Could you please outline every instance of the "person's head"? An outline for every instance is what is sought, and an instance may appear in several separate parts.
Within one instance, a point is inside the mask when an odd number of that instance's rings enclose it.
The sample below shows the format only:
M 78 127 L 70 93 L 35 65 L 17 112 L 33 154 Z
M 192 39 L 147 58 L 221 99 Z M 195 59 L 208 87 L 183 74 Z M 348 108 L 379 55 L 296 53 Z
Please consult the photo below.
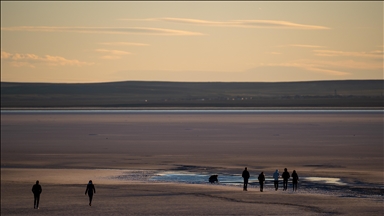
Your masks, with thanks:
M 261 172 L 262 175 L 265 173 Z
M 287 171 L 287 168 L 285 168 L 284 171 Z
M 279 170 L 277 168 L 275 172 L 279 172 Z
M 39 184 L 39 181 L 37 179 L 36 184 Z
M 293 173 L 296 173 L 295 169 L 294 171 L 293 169 Z
M 245 167 L 245 170 L 247 170 L 247 167 Z
M 89 184 L 92 184 L 92 180 L 89 180 Z

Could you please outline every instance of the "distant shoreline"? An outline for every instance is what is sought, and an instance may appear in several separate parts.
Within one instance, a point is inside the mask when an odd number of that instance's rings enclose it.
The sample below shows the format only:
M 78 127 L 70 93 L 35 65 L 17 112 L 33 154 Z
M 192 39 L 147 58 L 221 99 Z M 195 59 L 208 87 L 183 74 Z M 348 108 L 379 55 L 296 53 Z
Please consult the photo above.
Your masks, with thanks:
M 32 107 L 14 107 L 10 108 L 1 108 L 0 110 L 4 111 L 9 110 L 225 110 L 283 110 L 357 110 L 355 111 L 362 110 L 383 110 L 384 112 L 384 107 L 137 107 L 133 108 L 121 107 L 44 107 L 40 108 Z

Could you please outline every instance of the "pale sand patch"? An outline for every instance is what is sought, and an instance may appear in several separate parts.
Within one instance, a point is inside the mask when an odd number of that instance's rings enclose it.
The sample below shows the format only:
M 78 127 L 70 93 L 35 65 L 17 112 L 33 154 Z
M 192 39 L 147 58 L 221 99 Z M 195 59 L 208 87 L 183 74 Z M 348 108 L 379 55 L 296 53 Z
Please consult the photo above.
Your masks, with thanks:
M 237 188 L 205 185 L 136 183 L 128 184 L 95 184 L 96 190 L 92 207 L 88 206 L 88 198 L 84 194 L 85 184 L 59 184 L 42 184 L 43 189 L 39 211 L 32 208 L 33 197 L 30 191 L 32 184 L 11 183 L 2 181 L 1 194 L 1 209 L 2 215 L 341 215 L 382 215 L 382 200 L 340 197 L 320 195 L 286 194 L 269 191 L 261 193 L 255 190 L 244 192 Z

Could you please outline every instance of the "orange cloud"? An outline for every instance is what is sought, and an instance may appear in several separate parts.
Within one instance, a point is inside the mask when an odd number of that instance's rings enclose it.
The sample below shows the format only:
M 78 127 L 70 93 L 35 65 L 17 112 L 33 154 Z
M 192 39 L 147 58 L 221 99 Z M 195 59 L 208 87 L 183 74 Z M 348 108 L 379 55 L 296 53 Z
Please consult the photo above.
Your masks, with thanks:
M 315 55 L 318 56 L 327 56 L 332 57 L 341 56 L 354 57 L 358 57 L 375 58 L 383 58 L 383 52 L 371 51 L 373 52 L 347 52 L 343 51 L 327 50 L 314 50 Z
M 97 52 L 109 53 L 113 55 L 128 55 L 132 53 L 124 51 L 119 50 L 115 50 L 99 49 L 94 50 Z
M 289 63 L 281 63 L 267 64 L 263 64 L 259 66 L 270 67 L 278 66 L 281 67 L 295 67 L 303 69 L 310 71 L 313 71 L 327 74 L 335 76 L 342 76 L 349 75 L 350 73 L 342 71 L 327 69 L 324 68 L 325 65 L 320 65 L 308 63 L 291 62 Z
M 4 31 L 22 31 L 45 32 L 65 32 L 88 33 L 95 33 L 118 34 L 134 34 L 155 35 L 181 36 L 184 35 L 203 35 L 203 33 L 178 30 L 168 29 L 157 28 L 137 27 L 63 27 L 41 26 L 18 26 L 14 27 L 2 27 L 1 30 Z
M 163 21 L 179 23 L 190 24 L 202 25 L 211 26 L 232 27 L 255 28 L 272 28 L 293 29 L 330 29 L 324 26 L 310 25 L 295 23 L 286 21 L 278 20 L 242 20 L 220 21 L 213 21 L 196 19 L 178 18 L 150 18 L 148 19 L 121 19 L 119 20 L 134 21 Z
M 84 62 L 77 60 L 71 60 L 60 56 L 56 56 L 46 55 L 42 57 L 39 56 L 34 54 L 9 53 L 2 50 L 1 55 L 1 59 L 10 62 L 11 65 L 15 67 L 20 67 L 25 66 L 32 67 L 36 67 L 36 64 L 45 64 L 53 66 L 78 66 L 91 65 L 95 63 L 92 63 Z
M 128 52 L 119 50 L 113 50 L 101 49 L 97 49 L 94 51 L 104 53 L 108 53 L 108 55 L 100 57 L 102 59 L 110 59 L 108 60 L 117 59 L 121 59 L 121 56 L 125 55 L 129 55 L 132 53 Z
M 309 48 L 321 48 L 324 46 L 313 45 L 297 44 L 287 44 L 289 45 L 285 45 L 275 46 L 278 47 L 294 47 Z

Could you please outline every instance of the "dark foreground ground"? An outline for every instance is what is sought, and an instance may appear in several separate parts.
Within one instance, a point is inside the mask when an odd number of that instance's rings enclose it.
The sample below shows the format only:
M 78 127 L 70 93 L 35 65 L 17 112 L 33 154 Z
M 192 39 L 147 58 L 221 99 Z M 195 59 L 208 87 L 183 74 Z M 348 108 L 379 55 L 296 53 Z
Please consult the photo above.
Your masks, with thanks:
M 218 186 L 163 184 L 144 184 L 106 185 L 102 184 L 96 185 L 96 191 L 92 207 L 88 206 L 88 197 L 84 195 L 85 186 L 77 184 L 62 185 L 58 184 L 44 184 L 39 211 L 33 208 L 33 195 L 29 191 L 31 185 L 19 183 L 2 182 L 1 193 L 1 215 L 8 215 L 383 215 L 382 200 L 340 197 L 317 195 L 286 194 L 271 192 L 259 192 L 255 190 L 246 192 L 236 189 Z

